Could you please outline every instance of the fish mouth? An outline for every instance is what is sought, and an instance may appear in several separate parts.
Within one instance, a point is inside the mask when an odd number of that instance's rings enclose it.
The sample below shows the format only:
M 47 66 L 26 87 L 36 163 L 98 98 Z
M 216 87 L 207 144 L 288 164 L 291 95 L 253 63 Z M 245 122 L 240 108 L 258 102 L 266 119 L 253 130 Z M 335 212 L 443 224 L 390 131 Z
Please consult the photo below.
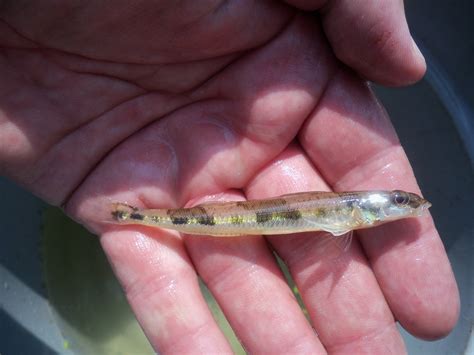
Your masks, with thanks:
M 423 199 L 420 207 L 422 210 L 426 210 L 430 208 L 433 205 L 428 201 Z
M 424 199 L 423 198 L 419 206 L 416 210 L 417 211 L 416 215 L 418 216 L 422 216 L 432 205 L 430 202 Z

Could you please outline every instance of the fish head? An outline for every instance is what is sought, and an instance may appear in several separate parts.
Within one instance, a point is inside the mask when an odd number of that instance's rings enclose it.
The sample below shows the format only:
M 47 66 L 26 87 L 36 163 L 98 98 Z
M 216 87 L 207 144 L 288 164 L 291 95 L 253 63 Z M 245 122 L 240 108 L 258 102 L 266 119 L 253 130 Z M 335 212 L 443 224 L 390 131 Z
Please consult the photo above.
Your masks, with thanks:
M 379 223 L 411 217 L 420 217 L 432 204 L 417 194 L 398 190 L 393 191 L 378 191 L 370 192 L 359 201 L 359 206 L 366 220 L 375 223 Z

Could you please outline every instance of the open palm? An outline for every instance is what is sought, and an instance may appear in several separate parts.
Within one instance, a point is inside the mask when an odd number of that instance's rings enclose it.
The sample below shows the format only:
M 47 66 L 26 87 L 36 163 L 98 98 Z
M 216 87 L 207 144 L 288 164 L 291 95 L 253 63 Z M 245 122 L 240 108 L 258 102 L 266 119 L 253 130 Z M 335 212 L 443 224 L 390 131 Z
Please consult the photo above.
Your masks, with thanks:
M 328 1 L 317 16 L 276 1 L 197 2 L 190 0 L 171 5 L 167 2 L 114 2 L 113 8 L 100 2 L 77 6 L 63 4 L 45 7 L 5 1 L 0 9 L 0 43 L 3 50 L 0 65 L 0 170 L 52 204 L 62 205 L 69 214 L 97 233 L 136 315 L 151 343 L 159 351 L 218 353 L 231 351 L 201 295 L 196 275 L 200 275 L 215 296 L 243 345 L 251 352 L 303 352 L 310 353 L 367 351 L 375 353 L 404 351 L 395 319 L 416 336 L 433 339 L 447 334 L 456 322 L 459 305 L 457 289 L 446 254 L 430 217 L 396 222 L 358 233 L 359 238 L 340 258 L 325 252 L 316 233 L 279 237 L 246 237 L 226 239 L 184 236 L 164 230 L 103 224 L 111 202 L 119 201 L 142 207 L 173 207 L 198 203 L 205 198 L 224 199 L 264 198 L 291 192 L 317 190 L 403 189 L 417 193 L 416 180 L 387 116 L 364 81 L 354 73 L 380 82 L 396 85 L 416 81 L 424 72 L 424 63 L 411 42 L 400 2 L 379 2 Z M 304 300 L 312 325 L 307 322 L 276 264 L 273 249 L 286 262 Z M 317 10 L 324 1 L 292 1 L 305 10 Z

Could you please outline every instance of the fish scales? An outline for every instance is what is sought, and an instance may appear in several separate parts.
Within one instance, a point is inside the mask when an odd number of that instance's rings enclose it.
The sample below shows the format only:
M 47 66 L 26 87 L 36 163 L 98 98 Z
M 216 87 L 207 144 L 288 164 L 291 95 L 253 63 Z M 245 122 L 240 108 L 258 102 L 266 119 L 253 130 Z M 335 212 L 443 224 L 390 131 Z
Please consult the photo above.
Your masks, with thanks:
M 188 208 L 166 209 L 145 209 L 141 210 L 121 203 L 114 204 L 112 215 L 114 222 L 122 224 L 138 224 L 171 229 L 190 234 L 201 234 L 215 236 L 223 236 L 284 234 L 313 231 L 326 231 L 336 235 L 341 235 L 351 230 L 370 227 L 390 220 L 408 217 L 417 215 L 419 209 L 426 209 L 429 203 L 417 195 L 401 191 L 364 191 L 339 193 L 331 192 L 307 192 L 281 196 L 263 200 L 236 201 L 222 202 L 211 202 Z

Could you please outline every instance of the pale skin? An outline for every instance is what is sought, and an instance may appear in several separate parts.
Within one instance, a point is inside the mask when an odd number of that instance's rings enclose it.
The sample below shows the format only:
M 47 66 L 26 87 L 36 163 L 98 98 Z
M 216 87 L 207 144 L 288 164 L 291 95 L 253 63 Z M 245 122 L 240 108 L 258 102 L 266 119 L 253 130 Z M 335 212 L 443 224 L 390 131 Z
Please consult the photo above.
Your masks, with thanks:
M 389 353 L 402 353 L 405 349 L 395 321 L 417 337 L 437 340 L 454 328 L 459 312 L 459 295 L 446 253 L 430 216 L 401 221 L 358 232 L 349 250 L 340 257 L 321 252 L 318 234 L 281 237 L 201 238 L 197 239 L 164 230 L 133 226 L 101 225 L 103 206 L 119 200 L 141 208 L 167 208 L 197 204 L 210 195 L 215 199 L 258 199 L 299 191 L 332 190 L 398 189 L 419 192 L 413 172 L 387 116 L 362 78 L 390 85 L 404 85 L 420 80 L 425 70 L 424 60 L 412 44 L 400 1 L 340 1 L 236 2 L 199 2 L 191 1 L 174 2 L 119 2 L 103 7 L 90 2 L 81 7 L 62 4 L 2 2 L 0 6 L 0 43 L 2 47 L 0 67 L 0 171 L 50 203 L 63 206 L 70 215 L 96 233 L 152 346 L 161 353 L 178 352 L 227 353 L 231 349 L 214 321 L 199 291 L 196 274 L 201 276 L 215 296 L 243 345 L 250 353 Z M 306 321 L 273 258 L 272 247 L 286 261 L 305 302 L 313 326 Z M 302 10 L 320 10 L 318 18 Z

